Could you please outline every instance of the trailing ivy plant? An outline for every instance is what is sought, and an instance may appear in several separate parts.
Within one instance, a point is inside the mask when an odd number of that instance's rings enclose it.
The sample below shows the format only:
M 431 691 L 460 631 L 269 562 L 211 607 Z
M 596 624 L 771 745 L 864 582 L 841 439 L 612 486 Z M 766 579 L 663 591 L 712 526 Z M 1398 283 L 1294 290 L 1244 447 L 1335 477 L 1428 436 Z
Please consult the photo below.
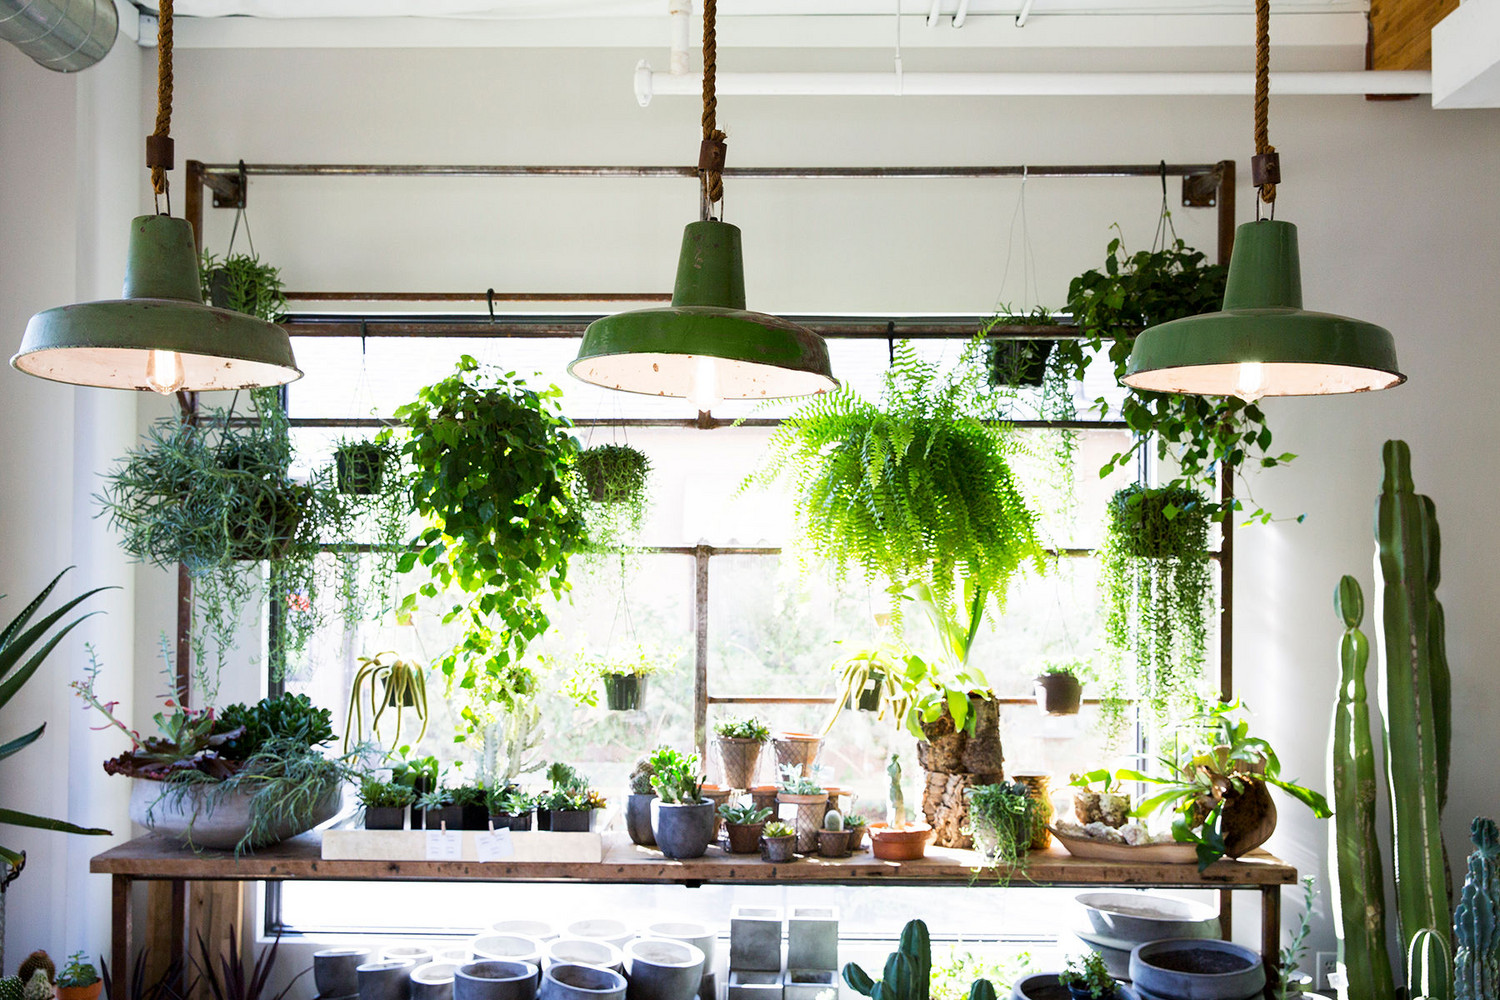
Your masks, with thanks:
M 840 581 L 856 566 L 869 584 L 883 578 L 890 594 L 892 614 L 899 621 L 904 595 L 923 587 L 946 614 L 964 613 L 972 630 L 987 607 L 1002 608 L 1010 579 L 1024 564 L 1042 572 L 1045 556 L 1036 531 L 1036 518 L 1007 462 L 1017 449 L 1010 426 L 1001 422 L 987 385 L 981 338 L 974 338 L 950 373 L 919 357 L 909 341 L 896 344 L 880 404 L 872 403 L 847 386 L 812 398 L 771 434 L 769 459 L 746 482 L 768 484 L 788 476 L 796 493 L 795 519 L 804 554 L 828 560 Z
M 287 305 L 279 269 L 262 261 L 254 254 L 227 254 L 222 259 L 205 252 L 200 259 L 200 278 L 204 300 L 215 307 L 241 312 L 272 323 L 281 323 L 285 318 Z
M 1165 723 L 1199 713 L 1204 693 L 1208 622 L 1216 603 L 1208 547 L 1210 506 L 1204 495 L 1180 485 L 1154 489 L 1133 485 L 1116 492 L 1109 503 L 1107 531 L 1101 554 L 1100 586 L 1106 610 L 1101 719 L 1112 740 L 1124 730 L 1129 702 L 1149 707 L 1158 722 Z
M 580 497 L 590 548 L 602 551 L 621 550 L 635 540 L 643 526 L 648 504 L 647 488 L 651 471 L 651 462 L 644 453 L 628 445 L 606 444 L 581 451 L 576 462 Z
M 400 559 L 412 534 L 411 470 L 405 462 L 391 430 L 386 428 L 369 440 L 341 440 L 336 448 L 333 476 L 338 498 L 327 533 L 332 543 L 340 614 L 346 622 L 376 620 L 399 605 L 397 578 Z M 349 490 L 349 477 L 340 471 L 336 460 L 340 454 L 357 454 L 379 472 L 367 477 L 366 489 L 356 492 Z
M 1094 351 L 1105 351 L 1117 382 L 1125 374 L 1134 339 L 1144 327 L 1220 309 L 1228 270 L 1222 265 L 1207 263 L 1205 253 L 1188 247 L 1179 237 L 1160 249 L 1127 252 L 1119 235 L 1109 242 L 1103 270 L 1088 270 L 1070 282 L 1067 307 L 1080 331 L 1081 339 L 1059 343 L 1058 353 L 1072 379 L 1081 379 Z M 1272 435 L 1260 405 L 1234 397 L 1208 397 L 1130 390 L 1119 412 L 1133 434 L 1131 446 L 1112 457 L 1101 470 L 1101 478 L 1116 468 L 1127 468 L 1154 437 L 1157 456 L 1176 463 L 1184 485 L 1201 488 L 1210 481 L 1221 464 L 1236 472 L 1250 463 L 1267 468 L 1291 461 L 1293 454 L 1271 452 Z M 1102 398 L 1095 402 L 1102 416 L 1109 415 L 1109 404 Z M 1258 508 L 1251 517 L 1267 522 L 1272 515 Z M 1209 508 L 1216 521 L 1228 513 L 1214 505 Z
M 560 389 L 532 389 L 513 372 L 502 372 L 463 355 L 453 375 L 423 389 L 394 415 L 409 427 L 402 451 L 413 467 L 412 496 L 417 513 L 430 522 L 417 538 L 422 548 L 402 554 L 398 568 L 403 572 L 425 567 L 431 578 L 402 602 L 402 612 L 414 611 L 420 597 L 451 599 L 444 622 L 462 621 L 464 634 L 436 663 L 451 683 L 473 696 L 460 713 L 472 730 L 482 722 L 472 703 L 479 692 L 508 713 L 537 693 L 535 672 L 520 659 L 529 644 L 549 626 L 544 598 L 558 598 L 567 590 L 567 558 L 585 543 L 585 525 L 573 488 L 573 467 L 579 449 L 559 405 Z

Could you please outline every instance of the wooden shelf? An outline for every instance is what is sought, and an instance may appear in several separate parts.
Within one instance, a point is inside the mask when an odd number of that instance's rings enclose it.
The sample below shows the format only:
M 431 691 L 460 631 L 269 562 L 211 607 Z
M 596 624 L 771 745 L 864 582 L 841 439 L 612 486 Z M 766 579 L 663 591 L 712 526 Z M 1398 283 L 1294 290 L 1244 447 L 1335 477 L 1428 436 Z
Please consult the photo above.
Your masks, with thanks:
M 293 880 L 504 881 L 669 884 L 799 884 L 984 886 L 1002 884 L 1004 870 L 983 869 L 975 852 L 930 848 L 926 859 L 901 863 L 877 861 L 867 852 L 845 859 L 804 858 L 789 864 L 770 864 L 753 855 L 729 855 L 714 846 L 704 858 L 682 861 L 667 860 L 659 851 L 633 846 L 623 834 L 605 834 L 604 858 L 600 863 L 511 862 L 324 861 L 321 857 L 321 836 L 316 831 L 236 859 L 230 851 L 193 852 L 157 834 L 138 838 L 93 857 L 90 872 L 140 879 L 211 881 Z M 1109 862 L 1074 858 L 1055 845 L 1051 850 L 1031 853 L 1024 871 L 1010 872 L 1010 886 L 1112 886 L 1223 889 L 1281 886 L 1296 883 L 1296 869 L 1260 850 L 1239 861 L 1218 861 L 1201 874 L 1194 865 Z

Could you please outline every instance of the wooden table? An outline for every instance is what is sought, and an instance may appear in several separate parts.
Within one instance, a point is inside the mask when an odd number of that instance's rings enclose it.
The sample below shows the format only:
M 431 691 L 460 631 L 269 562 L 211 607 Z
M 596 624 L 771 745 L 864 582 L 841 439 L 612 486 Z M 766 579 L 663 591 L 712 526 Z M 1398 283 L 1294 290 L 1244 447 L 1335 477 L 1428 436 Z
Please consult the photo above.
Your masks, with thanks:
M 970 851 L 930 848 L 924 860 L 883 863 L 867 853 L 840 860 L 804 858 L 789 864 L 769 864 L 752 855 L 730 855 L 713 846 L 704 858 L 682 861 L 667 860 L 656 850 L 634 846 L 623 834 L 606 834 L 603 860 L 596 864 L 537 862 L 323 861 L 320 834 L 315 831 L 237 859 L 229 852 L 209 851 L 195 853 L 158 834 L 138 838 L 93 857 L 90 872 L 113 876 L 112 969 L 131 968 L 131 884 L 137 880 L 172 881 L 174 901 L 183 898 L 182 886 L 189 881 L 290 881 L 566 882 L 704 885 L 719 884 L 860 885 L 982 887 L 997 885 L 1000 872 L 980 870 L 979 856 Z M 1277 966 L 1280 943 L 1280 889 L 1297 881 L 1296 869 L 1260 850 L 1238 861 L 1218 861 L 1200 874 L 1195 865 L 1109 862 L 1074 858 L 1055 844 L 1050 850 L 1030 853 L 1025 871 L 1012 874 L 1010 884 L 1028 887 L 1090 887 L 1218 889 L 1225 904 L 1233 891 L 1260 891 L 1262 908 L 1262 954 L 1270 974 Z M 184 930 L 180 906 L 174 906 L 173 953 L 184 956 Z M 1224 937 L 1231 936 L 1232 910 L 1220 905 Z

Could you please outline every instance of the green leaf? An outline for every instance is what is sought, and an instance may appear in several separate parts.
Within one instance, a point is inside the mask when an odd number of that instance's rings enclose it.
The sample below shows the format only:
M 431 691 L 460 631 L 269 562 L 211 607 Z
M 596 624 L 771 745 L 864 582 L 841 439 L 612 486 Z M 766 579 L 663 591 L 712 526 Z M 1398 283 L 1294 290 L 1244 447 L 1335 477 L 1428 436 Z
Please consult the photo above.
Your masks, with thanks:
M 110 830 L 99 828 L 85 828 L 60 820 L 44 818 L 0 807 L 0 825 L 8 825 L 39 829 L 72 834 L 101 836 L 111 834 Z

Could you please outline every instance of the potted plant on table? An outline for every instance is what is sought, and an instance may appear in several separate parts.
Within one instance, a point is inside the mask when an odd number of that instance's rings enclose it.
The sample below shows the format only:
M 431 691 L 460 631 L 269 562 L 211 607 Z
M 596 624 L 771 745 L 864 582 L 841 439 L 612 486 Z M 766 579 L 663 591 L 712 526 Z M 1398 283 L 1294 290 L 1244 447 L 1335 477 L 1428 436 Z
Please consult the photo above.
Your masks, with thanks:
M 828 804 L 828 793 L 817 779 L 805 776 L 797 764 L 787 764 L 781 768 L 781 780 L 777 797 L 778 803 L 796 806 L 795 825 L 797 833 L 797 849 L 803 853 L 811 853 L 817 849 L 817 838 Z
M 1070 959 L 1063 972 L 1058 974 L 1058 983 L 1067 989 L 1073 1000 L 1115 1000 L 1119 996 L 1118 985 L 1109 973 L 1102 956 L 1097 952 L 1091 951 L 1080 959 Z
M 747 790 L 753 786 L 763 746 L 770 738 L 770 729 L 759 718 L 751 717 L 746 719 L 726 719 L 715 724 L 716 745 L 724 775 L 725 785 L 731 789 Z
M 440 786 L 418 796 L 415 805 L 416 814 L 421 817 L 421 828 L 427 830 L 437 830 L 458 831 L 462 829 L 462 810 L 455 804 L 453 790 Z
M 1041 673 L 1035 678 L 1035 695 L 1037 703 L 1044 713 L 1051 716 L 1078 715 L 1082 700 L 1082 686 L 1080 675 L 1084 668 L 1083 661 L 1049 662 L 1044 665 Z
M 842 814 L 837 809 L 830 809 L 824 815 L 821 827 L 817 834 L 817 849 L 820 857 L 829 858 L 841 858 L 850 855 L 849 846 L 853 831 L 846 827 Z
M 364 809 L 364 828 L 372 830 L 399 830 L 405 827 L 406 809 L 415 801 L 416 795 L 410 787 L 393 782 L 384 782 L 374 775 L 368 774 L 360 778 L 359 800 Z
M 793 827 L 780 821 L 767 822 L 762 832 L 762 855 L 764 860 L 774 863 L 783 863 L 793 861 L 795 857 L 797 834 Z
M 652 762 L 653 786 L 659 798 L 654 835 L 658 847 L 667 858 L 688 859 L 704 856 L 713 838 L 716 823 L 714 803 L 703 796 L 701 768 L 696 754 L 683 754 L 669 747 L 661 747 L 654 753 Z
M 391 650 L 369 657 L 360 657 L 350 692 L 344 747 L 363 742 L 365 709 L 361 702 L 362 695 L 368 708 L 371 733 L 378 738 L 380 721 L 388 710 L 394 717 L 392 741 L 400 741 L 403 709 L 413 709 L 420 727 L 414 742 L 420 742 L 425 734 L 428 720 L 428 705 L 424 669 L 419 665 L 403 661 Z
M 858 853 L 864 849 L 864 839 L 867 829 L 868 821 L 864 815 L 856 813 L 844 816 L 844 825 L 850 832 L 849 851 Z
M 1012 871 L 1023 867 L 1033 839 L 1035 820 L 1035 803 L 1025 785 L 1015 782 L 1002 782 L 976 787 L 970 790 L 969 814 L 975 849 L 989 866 L 1003 865 Z
M 62 969 L 57 973 L 56 990 L 58 1000 L 97 1000 L 102 990 L 102 982 L 96 968 L 86 958 L 85 954 L 80 951 L 72 954 Z
M 533 812 L 536 802 L 534 797 L 515 789 L 491 788 L 488 794 L 489 825 L 495 829 L 509 829 L 513 831 L 531 831 L 533 822 Z
M 490 812 L 488 791 L 482 784 L 470 783 L 451 789 L 452 804 L 460 810 L 460 826 L 462 830 L 481 831 L 488 829 Z
M 422 820 L 416 800 L 421 796 L 438 788 L 441 778 L 441 764 L 434 755 L 410 756 L 410 746 L 402 746 L 392 755 L 396 758 L 391 765 L 392 782 L 410 790 L 412 794 L 410 807 L 411 829 L 423 829 Z
M 542 794 L 538 801 L 538 828 L 555 832 L 589 832 L 593 827 L 595 810 L 605 807 L 605 799 L 590 786 L 589 780 L 570 765 L 555 761 L 547 768 L 546 777 L 552 784 L 552 790 Z
M 925 856 L 926 845 L 932 837 L 932 827 L 923 821 L 908 822 L 901 780 L 902 772 L 898 754 L 892 754 L 886 771 L 890 778 L 887 822 L 868 824 L 868 832 L 872 845 L 872 852 L 877 859 L 895 861 L 916 860 Z
M 625 816 L 628 835 L 633 843 L 640 846 L 655 846 L 652 818 L 652 803 L 657 798 L 652 782 L 654 775 L 654 754 L 644 756 L 636 762 L 629 779 L 630 793 L 628 797 Z
M 606 657 L 593 661 L 591 666 L 602 682 L 607 708 L 612 711 L 635 711 L 644 707 L 648 678 L 663 669 L 663 663 L 643 647 L 638 646 L 634 654 L 628 656 Z
M 724 822 L 728 838 L 730 853 L 747 854 L 759 852 L 761 836 L 772 813 L 770 809 L 741 804 L 719 806 L 719 813 Z

